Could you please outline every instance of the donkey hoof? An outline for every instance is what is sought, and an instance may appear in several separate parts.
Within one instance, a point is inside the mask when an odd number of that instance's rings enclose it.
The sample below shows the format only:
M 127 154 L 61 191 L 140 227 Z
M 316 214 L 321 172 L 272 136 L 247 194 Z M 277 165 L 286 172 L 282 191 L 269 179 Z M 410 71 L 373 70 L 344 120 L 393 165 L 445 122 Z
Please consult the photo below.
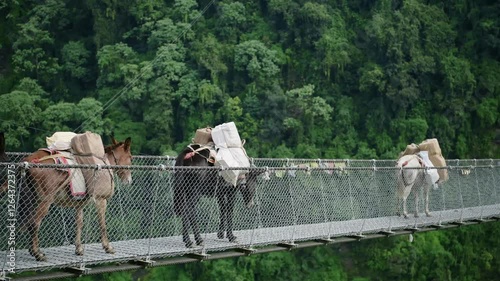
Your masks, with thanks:
M 427 218 L 428 217 L 432 217 L 433 216 L 429 213 L 426 213 Z
M 30 248 L 29 253 L 38 261 L 47 261 L 47 259 L 44 253 L 40 251 L 34 251 L 31 249 Z
M 200 240 L 196 240 L 196 245 L 201 246 L 205 243 L 204 242 L 202 239 L 198 239 Z
M 218 240 L 219 239 L 223 239 L 224 237 L 224 232 L 218 232 L 217 235 Z
M 184 244 L 185 242 L 185 247 L 188 248 L 192 248 L 193 246 L 193 242 L 191 241 L 185 241 Z
M 77 247 L 75 250 L 75 254 L 79 256 L 82 256 L 84 253 L 83 247 L 79 246 L 81 247 Z
M 47 259 L 45 255 L 45 254 L 40 251 L 36 253 L 30 253 L 35 257 L 36 261 L 47 261 Z
M 228 240 L 231 242 L 236 242 L 237 241 L 237 237 L 233 235 L 228 235 Z
M 115 251 L 113 247 L 111 246 L 104 247 L 103 245 L 103 249 L 104 249 L 106 253 L 111 254 L 115 254 Z
M 419 214 L 415 214 L 414 216 L 415 218 L 419 218 Z
M 42 253 L 41 252 L 35 256 L 35 259 L 38 261 L 47 261 L 47 260 L 46 256 Z

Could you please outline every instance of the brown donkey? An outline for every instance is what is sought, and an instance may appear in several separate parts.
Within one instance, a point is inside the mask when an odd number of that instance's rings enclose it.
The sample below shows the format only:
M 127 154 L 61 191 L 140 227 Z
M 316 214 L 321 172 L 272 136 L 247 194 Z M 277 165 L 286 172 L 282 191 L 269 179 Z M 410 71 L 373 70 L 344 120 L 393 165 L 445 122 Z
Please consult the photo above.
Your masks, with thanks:
M 93 200 L 96 206 L 100 230 L 102 246 L 106 253 L 114 254 L 114 250 L 109 242 L 106 227 L 106 216 L 107 200 L 114 194 L 114 180 L 99 183 L 100 194 L 107 194 L 99 196 L 91 196 L 87 195 L 84 199 L 76 200 L 71 197 L 68 186 L 69 181 L 68 172 L 59 169 L 37 168 L 33 167 L 28 169 L 24 181 L 26 183 L 21 189 L 18 218 L 21 220 L 22 227 L 28 230 L 31 236 L 31 246 L 29 250 L 30 254 L 34 256 L 37 261 L 47 261 L 46 257 L 41 251 L 39 247 L 39 232 L 42 221 L 47 214 L 51 205 L 53 204 L 64 207 L 72 208 L 76 208 L 76 231 L 75 244 L 76 248 L 75 253 L 78 255 L 83 255 L 83 247 L 81 241 L 83 222 L 83 208 Z M 109 165 L 131 165 L 132 154 L 130 150 L 131 138 L 127 138 L 124 142 L 117 142 L 112 136 L 112 145 L 105 147 L 105 151 Z M 40 150 L 24 158 L 21 162 L 48 164 L 53 164 L 55 160 L 49 157 L 50 152 Z M 127 169 L 118 169 L 116 173 L 124 184 L 132 183 L 131 170 Z

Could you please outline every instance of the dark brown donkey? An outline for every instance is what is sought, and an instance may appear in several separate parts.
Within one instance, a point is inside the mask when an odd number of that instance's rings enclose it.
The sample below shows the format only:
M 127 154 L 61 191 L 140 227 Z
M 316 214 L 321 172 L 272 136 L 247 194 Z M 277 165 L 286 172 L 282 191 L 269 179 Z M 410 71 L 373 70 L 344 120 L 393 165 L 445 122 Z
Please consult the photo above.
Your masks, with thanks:
M 87 195 L 84 199 L 76 200 L 70 195 L 68 185 L 69 181 L 67 172 L 59 169 L 37 168 L 28 168 L 24 182 L 25 183 L 21 188 L 18 217 L 21 224 L 21 228 L 27 229 L 31 235 L 31 246 L 29 252 L 39 261 L 47 261 L 46 257 L 41 251 L 39 247 L 39 232 L 42 221 L 47 214 L 51 205 L 55 204 L 59 206 L 72 208 L 76 208 L 76 233 L 75 244 L 76 248 L 75 253 L 78 255 L 83 255 L 83 247 L 81 242 L 81 238 L 83 223 L 83 208 L 92 201 L 95 201 L 100 229 L 102 246 L 106 253 L 114 253 L 114 249 L 109 242 L 106 227 L 106 221 L 105 217 L 107 205 L 107 200 L 114 194 L 114 180 L 103 182 L 96 188 L 109 192 L 100 192 L 109 195 L 100 197 Z M 124 142 L 118 142 L 112 137 L 112 145 L 105 147 L 107 159 L 111 165 L 131 165 L 132 156 L 130 151 L 131 139 L 127 138 Z M 45 157 L 51 153 L 43 150 L 38 151 L 24 158 L 21 162 L 34 162 L 42 164 L 54 164 L 54 159 Z M 115 172 L 124 184 L 130 184 L 132 180 L 130 169 L 120 169 Z
M 189 236 L 189 228 L 193 231 L 196 244 L 199 245 L 203 244 L 199 228 L 198 221 L 197 206 L 202 196 L 212 197 L 216 197 L 219 206 L 220 216 L 217 238 L 222 239 L 226 236 L 230 242 L 235 242 L 237 238 L 233 233 L 233 213 L 237 191 L 241 192 L 245 204 L 247 208 L 251 208 L 254 204 L 254 198 L 257 182 L 257 177 L 262 173 L 257 170 L 252 170 L 245 175 L 245 179 L 240 181 L 236 187 L 226 183 L 222 176 L 218 176 L 218 171 L 214 169 L 194 169 L 190 170 L 186 169 L 180 169 L 175 172 L 174 177 L 174 211 L 182 220 L 182 237 L 186 247 L 192 247 L 193 243 Z M 175 163 L 177 167 L 185 166 L 198 167 L 210 167 L 214 166 L 213 162 L 211 158 L 210 148 L 201 146 L 197 144 L 192 144 L 191 146 L 184 149 L 178 156 Z

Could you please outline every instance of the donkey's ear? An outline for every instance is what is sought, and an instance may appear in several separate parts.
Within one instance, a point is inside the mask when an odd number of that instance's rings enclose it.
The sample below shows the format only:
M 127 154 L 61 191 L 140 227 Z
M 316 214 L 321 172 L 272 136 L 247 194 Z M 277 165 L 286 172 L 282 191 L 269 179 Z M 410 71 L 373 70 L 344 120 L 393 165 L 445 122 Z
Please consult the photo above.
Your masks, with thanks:
M 130 149 L 131 141 L 131 137 L 129 137 L 125 140 L 124 145 L 124 149 L 127 151 L 131 150 Z
M 117 142 L 114 136 L 114 132 L 111 132 L 110 136 L 111 142 L 112 140 L 112 145 L 114 145 L 118 144 L 118 140 Z

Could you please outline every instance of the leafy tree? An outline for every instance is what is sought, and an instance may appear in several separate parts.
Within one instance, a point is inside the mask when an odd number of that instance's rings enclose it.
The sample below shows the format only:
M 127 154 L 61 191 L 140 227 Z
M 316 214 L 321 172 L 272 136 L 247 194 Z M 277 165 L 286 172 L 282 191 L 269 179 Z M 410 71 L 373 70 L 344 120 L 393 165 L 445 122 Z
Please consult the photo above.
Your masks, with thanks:
M 54 43 L 54 40 L 48 31 L 41 29 L 37 24 L 35 19 L 24 24 L 22 24 L 19 32 L 19 36 L 12 46 L 14 50 L 12 57 L 13 66 L 16 72 L 46 83 L 50 81 L 52 76 L 57 74 L 60 67 L 58 63 L 58 59 L 50 55 L 49 50 Z
M 255 40 L 239 43 L 235 49 L 234 65 L 236 70 L 246 72 L 251 79 L 260 81 L 271 78 L 279 73 L 279 63 L 276 57 L 276 52 L 267 48 L 263 43 Z
M 237 2 L 225 3 L 220 3 L 220 18 L 218 21 L 218 33 L 220 37 L 225 39 L 229 42 L 233 43 L 237 43 L 239 38 L 240 34 L 246 30 L 248 19 L 247 19 L 245 6 L 241 2 L 235 1 Z
M 2 95 L 2 106 L 0 106 L 0 131 L 6 132 L 6 145 L 14 150 L 20 151 L 31 148 L 30 132 L 32 126 L 36 125 L 40 117 L 41 111 L 37 104 L 41 97 L 35 95 L 31 95 L 23 91 L 14 90 L 12 92 Z
M 89 70 L 87 65 L 91 54 L 91 52 L 85 48 L 84 43 L 80 41 L 79 42 L 71 41 L 62 48 L 62 68 L 73 78 L 79 79 L 83 79 L 88 78 Z

